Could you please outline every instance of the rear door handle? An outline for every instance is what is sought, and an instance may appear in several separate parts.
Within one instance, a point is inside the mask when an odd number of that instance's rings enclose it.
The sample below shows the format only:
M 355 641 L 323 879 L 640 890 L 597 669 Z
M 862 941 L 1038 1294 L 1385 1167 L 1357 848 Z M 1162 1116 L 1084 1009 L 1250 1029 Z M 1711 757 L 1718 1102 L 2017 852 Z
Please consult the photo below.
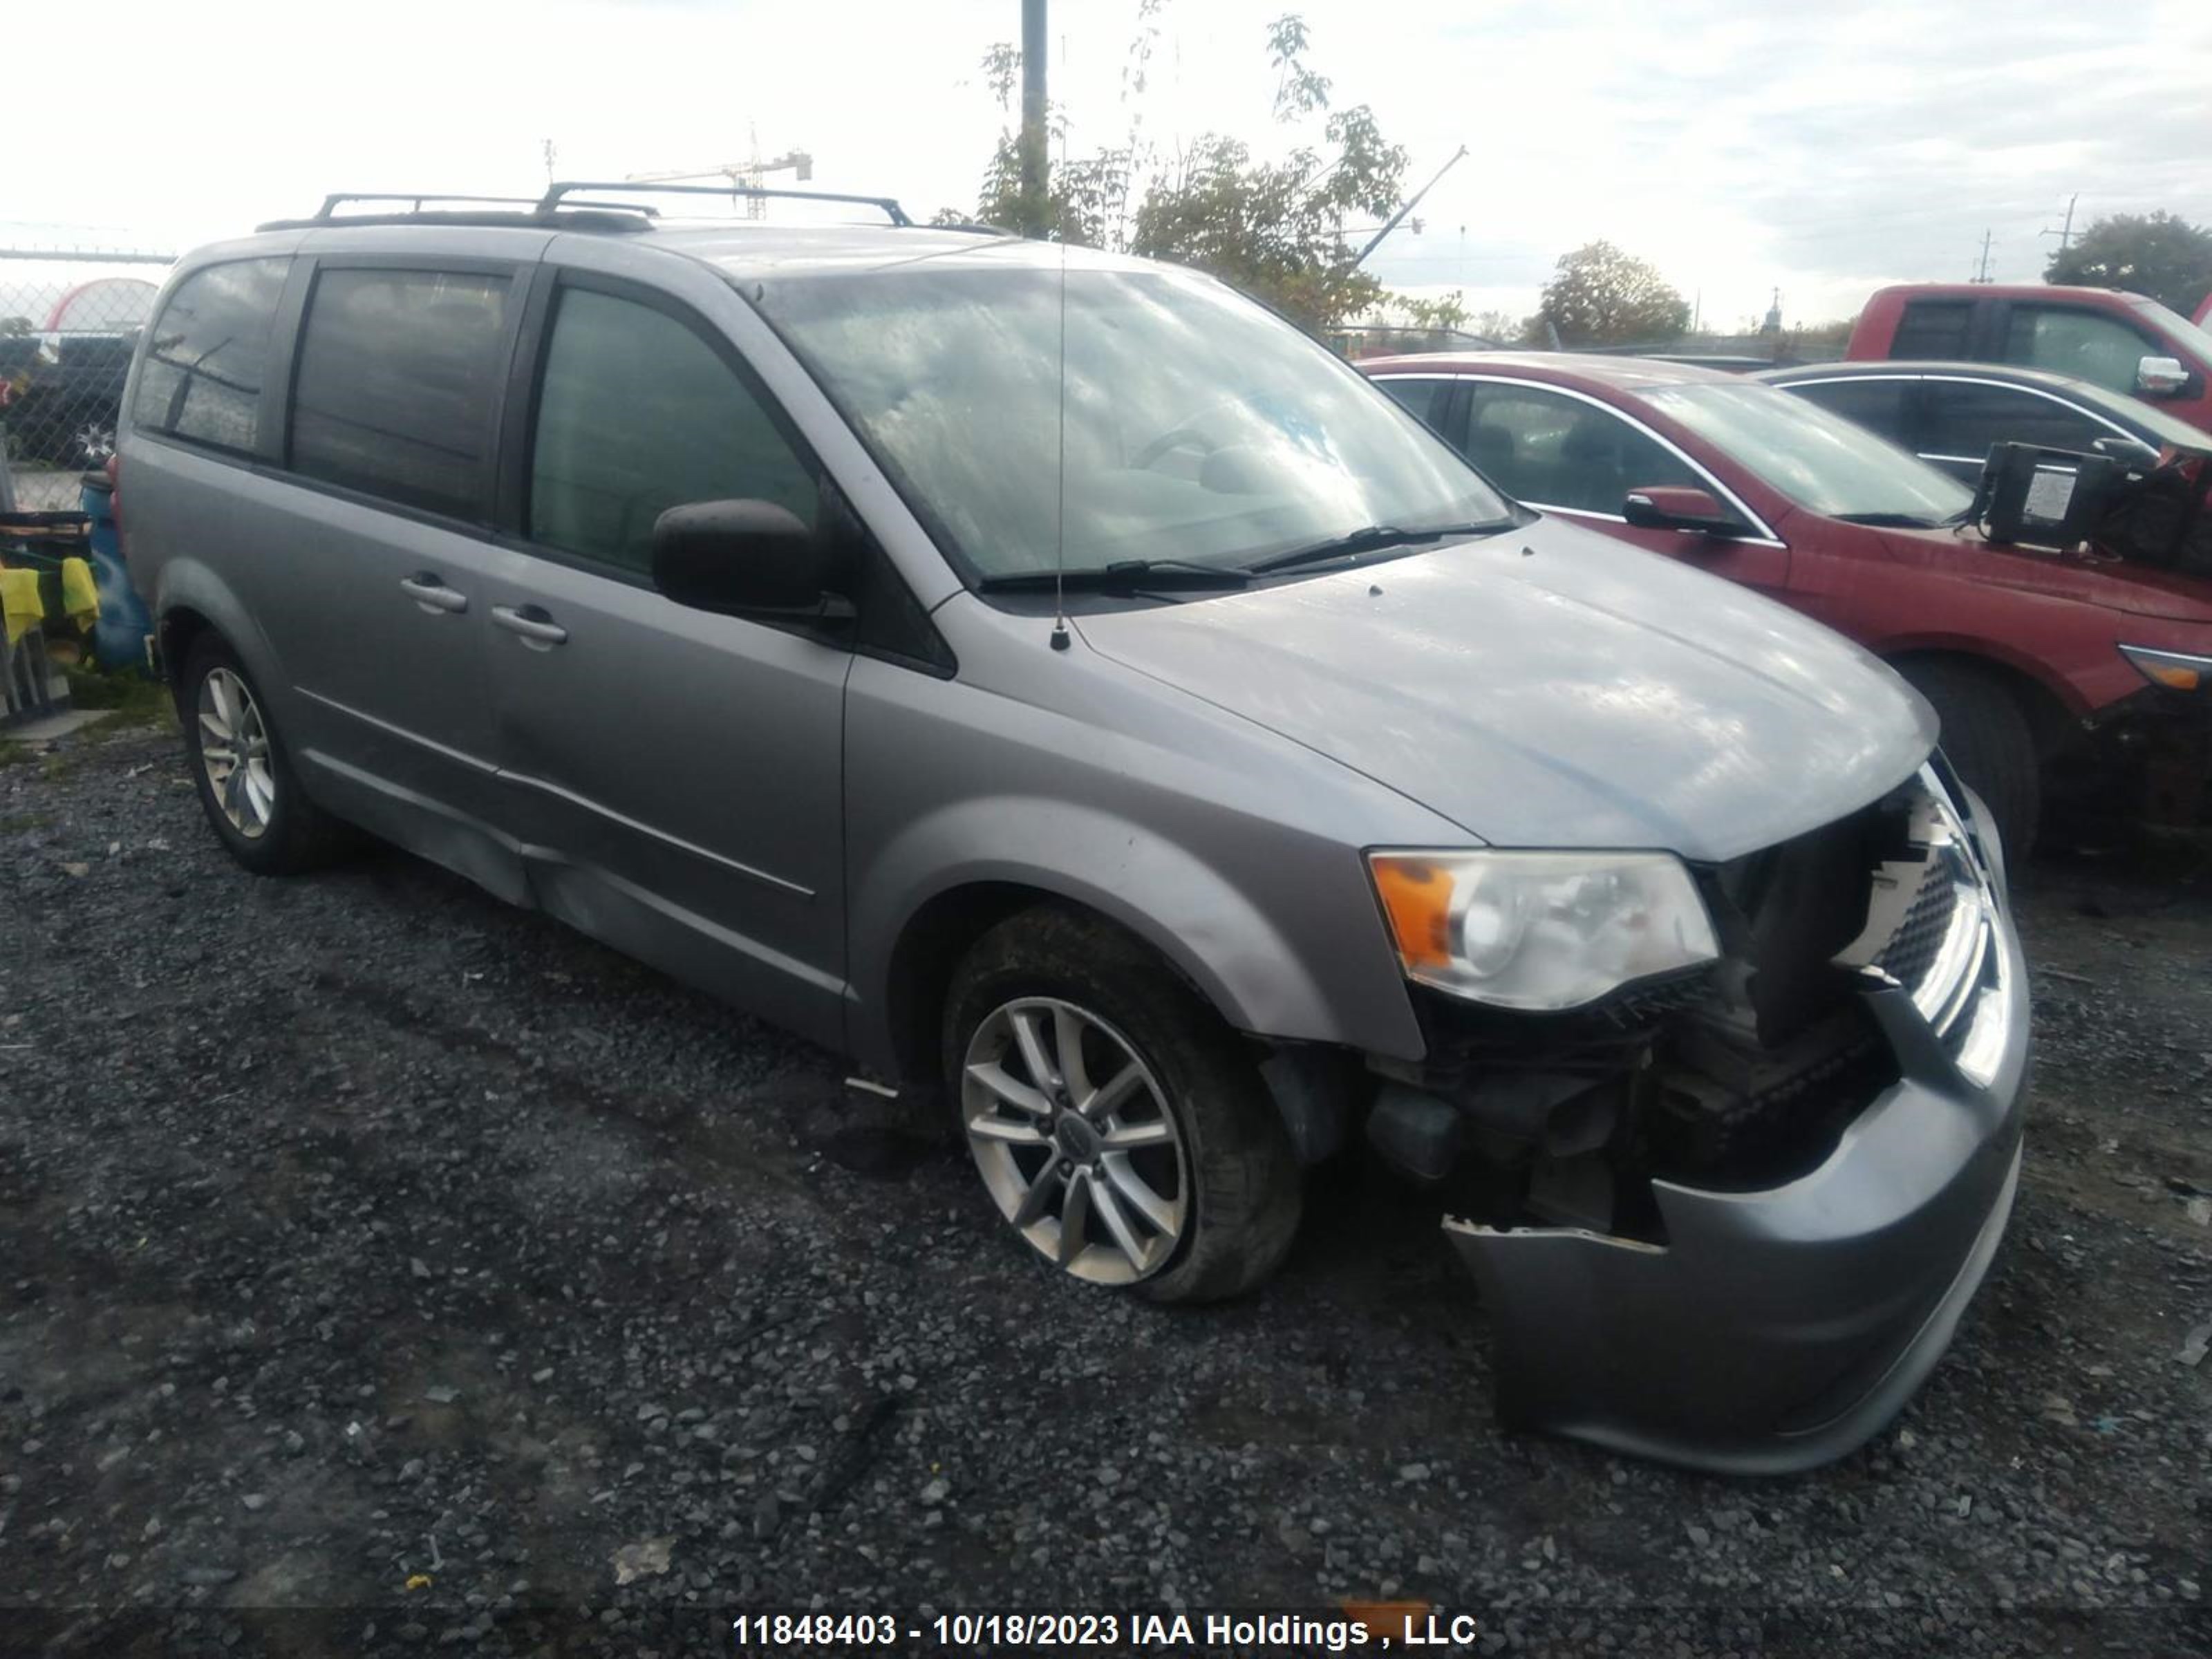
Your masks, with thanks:
M 445 585 L 441 579 L 433 573 L 424 572 L 400 580 L 399 586 L 427 614 L 465 612 L 469 602 L 466 595 Z
M 500 626 L 520 635 L 534 648 L 543 649 L 564 643 L 568 636 L 566 629 L 552 621 L 542 609 L 534 605 L 520 608 L 495 605 L 491 610 L 492 619 Z

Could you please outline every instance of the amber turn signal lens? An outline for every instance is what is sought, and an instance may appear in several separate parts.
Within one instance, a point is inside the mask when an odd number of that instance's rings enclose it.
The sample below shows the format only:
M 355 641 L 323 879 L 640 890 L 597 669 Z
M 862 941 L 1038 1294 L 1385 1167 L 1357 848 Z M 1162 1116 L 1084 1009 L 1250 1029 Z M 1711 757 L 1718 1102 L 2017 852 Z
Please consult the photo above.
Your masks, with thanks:
M 2212 683 L 2212 657 L 2191 653 L 2121 643 L 2118 647 L 2120 653 L 2149 683 L 2165 689 L 2182 692 L 2197 692 Z
M 1450 960 L 1448 925 L 1453 884 L 1449 873 L 1423 860 L 1377 858 L 1372 863 L 1374 881 L 1390 923 L 1401 960 L 1408 969 L 1445 968 Z

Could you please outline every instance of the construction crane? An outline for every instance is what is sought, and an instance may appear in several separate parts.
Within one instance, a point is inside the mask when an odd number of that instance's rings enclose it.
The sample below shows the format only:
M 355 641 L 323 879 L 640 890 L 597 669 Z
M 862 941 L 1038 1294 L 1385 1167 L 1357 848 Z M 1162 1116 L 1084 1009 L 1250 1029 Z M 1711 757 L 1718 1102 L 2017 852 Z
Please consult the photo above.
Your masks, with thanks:
M 730 162 L 705 169 L 629 174 L 625 180 L 638 183 L 680 183 L 723 178 L 735 188 L 759 190 L 770 174 L 793 173 L 796 183 L 811 182 L 813 160 L 809 151 L 793 150 L 765 161 L 761 159 L 756 138 L 750 161 Z M 757 219 L 764 216 L 766 201 L 757 194 L 744 198 L 745 217 Z

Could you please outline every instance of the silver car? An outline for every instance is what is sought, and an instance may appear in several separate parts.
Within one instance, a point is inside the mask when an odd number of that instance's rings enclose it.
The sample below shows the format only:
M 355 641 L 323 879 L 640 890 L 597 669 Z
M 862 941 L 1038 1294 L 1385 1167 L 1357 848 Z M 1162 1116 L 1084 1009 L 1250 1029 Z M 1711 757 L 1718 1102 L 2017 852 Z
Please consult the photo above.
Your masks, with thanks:
M 1273 316 L 1194 272 L 957 228 L 679 224 L 556 187 L 542 204 L 383 213 L 346 204 L 191 254 L 172 276 L 133 368 L 119 448 L 122 512 L 212 830 L 250 870 L 303 871 L 366 830 L 849 1055 L 860 1084 L 939 1098 L 1010 1229 L 1053 1269 L 1166 1302 L 1234 1296 L 1268 1277 L 1293 1242 L 1307 1167 L 1364 1148 L 1427 1191 L 1490 1305 L 1508 1419 L 1702 1468 L 1784 1471 L 1840 1455 L 1882 1426 L 1936 1362 L 1996 1247 L 2016 1183 L 2028 1031 L 2024 977 L 1995 844 L 1938 755 L 1928 708 L 1870 656 L 1775 604 L 1514 504 L 1352 369 Z

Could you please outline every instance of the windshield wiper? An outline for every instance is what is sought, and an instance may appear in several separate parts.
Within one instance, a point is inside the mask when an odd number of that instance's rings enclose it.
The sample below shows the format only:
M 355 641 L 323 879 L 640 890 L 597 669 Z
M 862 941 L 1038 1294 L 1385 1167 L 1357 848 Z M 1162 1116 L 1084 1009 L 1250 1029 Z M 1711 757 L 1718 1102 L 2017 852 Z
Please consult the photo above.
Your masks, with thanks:
M 1264 574 L 1401 547 L 1431 544 L 1449 537 L 1494 533 L 1512 527 L 1510 520 L 1410 528 L 1388 525 L 1371 525 L 1327 540 L 1266 557 L 1245 568 L 1255 574 Z
M 1103 566 L 1072 568 L 1060 573 L 1047 568 L 983 577 L 977 586 L 982 591 L 1052 591 L 1060 585 L 1078 591 L 1134 591 L 1139 588 L 1237 588 L 1249 586 L 1253 576 L 1245 569 L 1175 559 L 1115 561 Z

